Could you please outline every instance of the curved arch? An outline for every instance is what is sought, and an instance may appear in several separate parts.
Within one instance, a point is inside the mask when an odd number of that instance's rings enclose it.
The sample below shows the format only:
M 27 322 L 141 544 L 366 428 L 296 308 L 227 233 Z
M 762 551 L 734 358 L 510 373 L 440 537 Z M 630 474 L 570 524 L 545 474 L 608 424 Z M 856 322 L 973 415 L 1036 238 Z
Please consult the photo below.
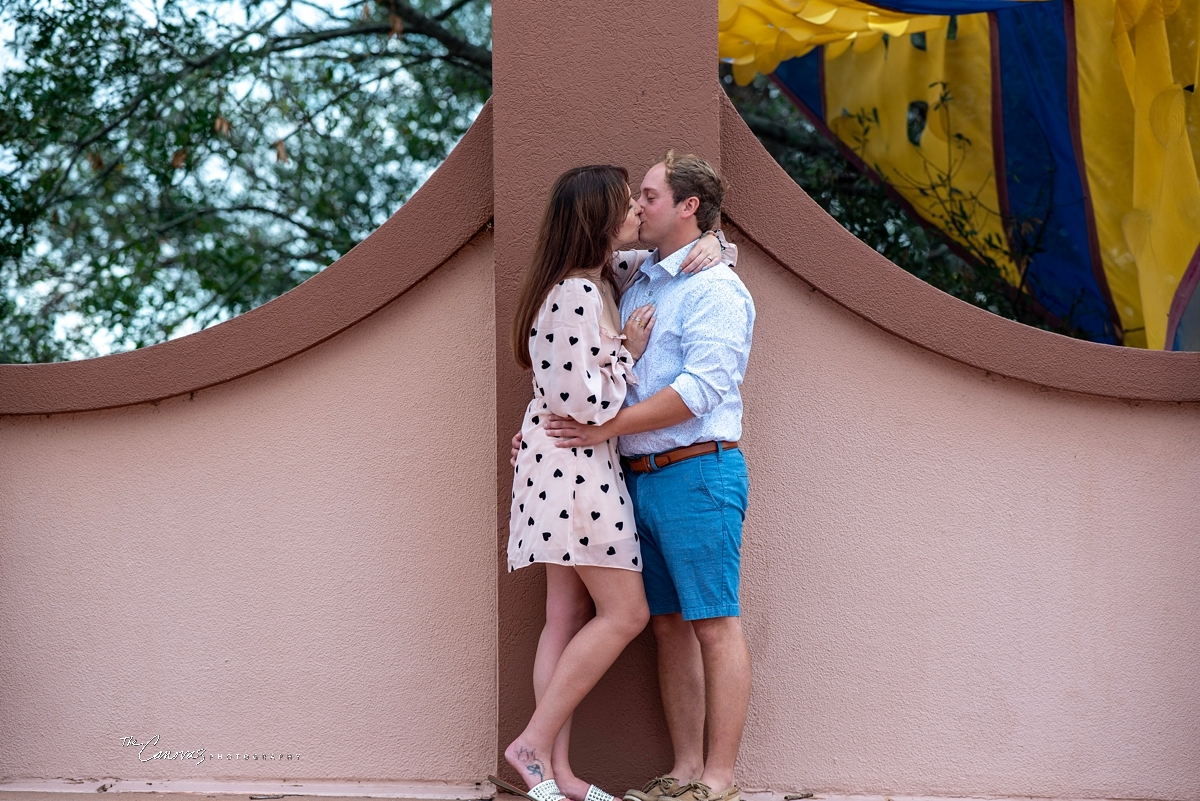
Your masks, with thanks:
M 902 339 L 954 360 L 993 373 L 1047 387 L 1098 396 L 1132 400 L 1190 402 L 1200 401 L 1200 353 L 1152 351 L 1086 342 L 1037 329 L 997 316 L 946 294 L 902 270 L 848 232 L 813 201 L 769 156 L 722 92 L 721 147 L 722 171 L 731 178 L 722 213 L 781 265 L 842 306 Z
M 156 401 L 227 382 L 282 361 L 327 340 L 388 304 L 443 264 L 489 222 L 493 213 L 492 172 L 492 108 L 490 100 L 454 150 L 414 196 L 378 229 L 332 265 L 285 294 L 228 321 L 182 338 L 141 349 L 82 361 L 27 365 L 0 365 L 0 416 L 90 411 Z

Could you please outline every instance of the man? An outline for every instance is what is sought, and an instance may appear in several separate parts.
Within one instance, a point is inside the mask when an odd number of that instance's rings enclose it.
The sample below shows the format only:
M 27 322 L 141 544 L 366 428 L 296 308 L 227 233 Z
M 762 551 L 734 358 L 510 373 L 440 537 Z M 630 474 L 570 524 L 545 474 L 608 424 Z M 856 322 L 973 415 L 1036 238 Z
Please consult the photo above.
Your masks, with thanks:
M 724 185 L 714 169 L 702 158 L 670 152 L 645 175 L 638 200 L 639 238 L 654 249 L 621 299 L 622 324 L 645 303 L 656 303 L 651 340 L 635 368 L 639 383 L 629 387 L 624 409 L 603 426 L 584 426 L 570 419 L 552 418 L 546 429 L 564 447 L 587 447 L 617 435 L 640 536 L 645 587 L 658 647 L 658 665 L 663 704 L 675 754 L 672 771 L 625 795 L 626 801 L 655 801 L 665 795 L 683 801 L 741 801 L 732 775 L 747 713 L 751 674 L 749 655 L 740 622 L 739 589 L 741 532 L 747 503 L 748 483 L 745 461 L 736 443 L 741 433 L 741 385 L 750 349 L 755 312 L 752 299 L 738 276 L 724 263 L 691 276 L 679 277 L 681 261 L 702 232 L 718 227 Z M 704 759 L 704 727 L 708 724 L 708 760 Z

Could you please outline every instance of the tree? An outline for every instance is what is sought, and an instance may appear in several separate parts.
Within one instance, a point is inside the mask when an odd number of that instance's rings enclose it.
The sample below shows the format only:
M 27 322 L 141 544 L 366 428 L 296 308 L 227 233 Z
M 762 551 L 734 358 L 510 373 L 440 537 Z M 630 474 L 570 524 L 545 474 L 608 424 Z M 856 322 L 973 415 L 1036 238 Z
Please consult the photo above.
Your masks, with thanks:
M 286 291 L 339 257 L 381 224 L 442 159 L 472 121 L 491 91 L 490 4 L 483 0 L 361 0 L 332 8 L 302 0 L 232 0 L 215 5 L 168 0 L 143 8 L 131 0 L 12 0 L 0 18 L 15 31 L 9 62 L 0 77 L 0 361 L 44 361 L 95 354 L 95 339 L 109 337 L 113 351 L 143 346 L 234 316 Z

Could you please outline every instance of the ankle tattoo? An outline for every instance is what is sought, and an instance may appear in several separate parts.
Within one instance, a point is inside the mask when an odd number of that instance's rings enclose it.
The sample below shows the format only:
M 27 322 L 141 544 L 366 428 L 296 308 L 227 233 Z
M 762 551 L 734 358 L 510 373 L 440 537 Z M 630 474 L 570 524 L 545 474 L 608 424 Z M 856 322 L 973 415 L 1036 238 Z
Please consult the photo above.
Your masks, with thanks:
M 522 746 L 518 748 L 517 758 L 526 771 L 532 776 L 537 777 L 537 784 L 545 780 L 545 764 L 537 757 L 535 749 L 530 749 Z

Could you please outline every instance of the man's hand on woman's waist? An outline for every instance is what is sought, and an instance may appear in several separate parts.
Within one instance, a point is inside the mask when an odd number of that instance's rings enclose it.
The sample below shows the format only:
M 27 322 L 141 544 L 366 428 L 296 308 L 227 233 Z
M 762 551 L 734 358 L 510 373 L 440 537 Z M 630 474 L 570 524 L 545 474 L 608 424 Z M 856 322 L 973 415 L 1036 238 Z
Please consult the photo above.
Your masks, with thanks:
M 556 439 L 556 446 L 561 448 L 594 446 L 614 437 L 645 432 L 674 426 L 695 416 L 675 390 L 667 386 L 645 401 L 624 408 L 611 420 L 600 426 L 582 424 L 570 418 L 551 415 L 545 424 L 547 434 Z

